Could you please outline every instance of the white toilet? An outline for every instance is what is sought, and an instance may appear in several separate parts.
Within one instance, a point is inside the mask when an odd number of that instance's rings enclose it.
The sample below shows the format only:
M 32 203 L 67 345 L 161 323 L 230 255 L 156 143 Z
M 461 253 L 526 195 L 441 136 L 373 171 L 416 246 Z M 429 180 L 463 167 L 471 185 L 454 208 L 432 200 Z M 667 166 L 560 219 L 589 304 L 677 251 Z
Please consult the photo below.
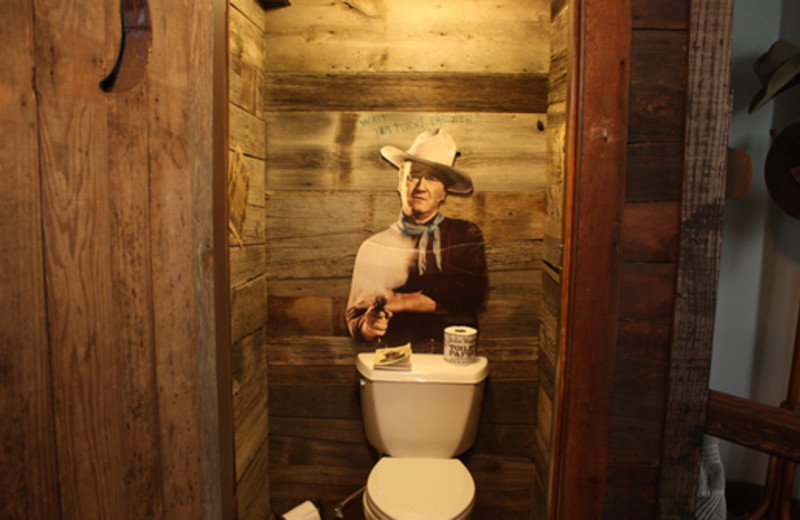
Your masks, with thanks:
M 488 365 L 486 357 L 477 357 L 473 364 L 457 365 L 446 362 L 441 354 L 413 354 L 411 370 L 373 369 L 373 353 L 358 354 L 356 365 L 361 377 L 361 397 L 363 421 L 367 440 L 383 456 L 370 472 L 363 498 L 365 518 L 372 520 L 460 520 L 469 518 L 474 503 L 475 487 L 471 474 L 459 459 L 452 458 L 467 450 L 475 442 Z

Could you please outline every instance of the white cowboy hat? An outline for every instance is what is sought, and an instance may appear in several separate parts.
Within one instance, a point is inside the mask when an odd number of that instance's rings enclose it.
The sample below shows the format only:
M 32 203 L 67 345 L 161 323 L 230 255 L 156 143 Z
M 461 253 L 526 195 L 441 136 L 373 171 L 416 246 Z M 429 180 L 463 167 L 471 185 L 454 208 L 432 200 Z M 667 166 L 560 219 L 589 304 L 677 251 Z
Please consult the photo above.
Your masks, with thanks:
M 454 141 L 448 132 L 442 129 L 426 130 L 419 134 L 408 150 L 404 152 L 393 146 L 385 146 L 380 149 L 381 156 L 399 169 L 405 161 L 414 161 L 431 167 L 444 176 L 446 180 L 446 190 L 451 193 L 460 194 L 469 194 L 474 190 L 471 178 L 466 174 L 453 168 L 454 161 L 457 155 L 457 149 Z
M 762 85 L 762 89 L 756 94 L 751 103 L 748 112 L 753 112 L 783 90 L 797 84 L 800 79 L 800 49 L 787 40 L 777 40 L 767 52 L 759 57 L 754 65 L 754 69 Z

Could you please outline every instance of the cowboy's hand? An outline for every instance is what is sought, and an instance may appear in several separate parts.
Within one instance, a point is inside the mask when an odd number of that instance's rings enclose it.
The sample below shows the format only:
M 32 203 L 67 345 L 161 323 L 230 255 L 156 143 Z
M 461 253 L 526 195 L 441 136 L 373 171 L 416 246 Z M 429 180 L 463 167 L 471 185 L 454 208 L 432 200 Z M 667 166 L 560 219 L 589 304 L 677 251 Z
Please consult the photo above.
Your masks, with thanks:
M 392 312 L 373 302 L 366 310 L 364 323 L 362 329 L 362 335 L 369 341 L 382 337 L 386 334 L 388 327 L 389 321 L 392 316 Z

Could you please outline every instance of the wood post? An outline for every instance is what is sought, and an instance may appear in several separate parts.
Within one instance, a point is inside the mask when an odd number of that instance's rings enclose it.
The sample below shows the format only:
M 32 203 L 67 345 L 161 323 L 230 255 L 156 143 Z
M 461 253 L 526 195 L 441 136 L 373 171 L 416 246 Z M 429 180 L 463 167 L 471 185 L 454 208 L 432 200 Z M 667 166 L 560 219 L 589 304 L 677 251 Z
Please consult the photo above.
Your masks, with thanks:
M 554 454 L 554 480 L 551 517 L 565 519 L 596 518 L 604 509 L 611 400 L 614 370 L 621 256 L 618 246 L 625 186 L 631 25 L 631 3 L 621 0 L 583 0 L 575 4 L 576 30 L 573 102 L 569 118 L 570 144 L 566 184 L 564 270 L 561 314 L 563 321 L 559 359 L 561 364 L 557 379 L 558 407 Z

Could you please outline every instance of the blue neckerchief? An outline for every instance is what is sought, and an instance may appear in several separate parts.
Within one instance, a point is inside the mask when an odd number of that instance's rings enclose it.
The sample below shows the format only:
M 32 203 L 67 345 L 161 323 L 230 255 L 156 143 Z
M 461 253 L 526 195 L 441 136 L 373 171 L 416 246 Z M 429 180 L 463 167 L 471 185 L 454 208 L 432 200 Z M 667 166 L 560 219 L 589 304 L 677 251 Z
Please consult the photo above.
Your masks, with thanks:
M 439 212 L 432 220 L 425 224 L 416 224 L 408 221 L 402 212 L 399 219 L 391 227 L 404 236 L 420 236 L 418 248 L 418 269 L 420 276 L 424 273 L 427 264 L 426 257 L 426 252 L 429 234 L 433 236 L 433 243 L 432 248 L 438 269 L 441 271 L 441 242 L 439 224 L 446 218 Z

